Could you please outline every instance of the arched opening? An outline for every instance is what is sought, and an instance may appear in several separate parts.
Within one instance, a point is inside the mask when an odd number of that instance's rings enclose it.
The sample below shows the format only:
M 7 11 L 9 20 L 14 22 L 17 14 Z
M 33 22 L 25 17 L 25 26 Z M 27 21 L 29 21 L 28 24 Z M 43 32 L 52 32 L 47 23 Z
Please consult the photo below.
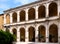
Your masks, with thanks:
M 52 24 L 49 29 L 49 42 L 58 42 L 58 29 L 57 25 L 53 24 Z
M 29 31 L 29 41 L 31 42 L 35 42 L 35 28 L 34 27 L 30 27 L 28 31 Z
M 17 13 L 15 11 L 12 16 L 13 18 L 13 22 L 16 23 L 17 21 Z
M 39 31 L 38 29 L 38 38 L 39 42 L 45 42 L 46 40 L 46 31 L 45 27 L 41 25 L 41 26 L 38 27 Z
M 20 21 L 25 21 L 25 11 L 23 9 L 20 13 Z
M 34 20 L 35 18 L 35 9 L 34 8 L 30 8 L 28 11 L 28 19 L 30 20 Z
M 45 5 L 44 7 L 43 5 L 39 7 L 38 10 L 38 18 L 45 18 L 46 14 L 46 12 L 45 8 L 46 10 Z
M 9 32 L 10 32 L 8 28 L 6 26 L 6 30 L 4 31 Z
M 16 40 L 14 41 L 17 41 L 17 30 L 14 28 L 12 31 L 14 36 L 16 37 Z
M 20 28 L 20 41 L 24 42 L 25 40 L 25 29 L 24 28 Z
M 10 22 L 10 15 L 8 13 L 6 16 L 6 23 L 9 24 Z
M 57 10 L 57 4 L 53 2 L 53 4 L 52 2 L 49 6 L 49 17 L 57 16 L 58 14 L 57 15 L 58 11 L 57 12 L 58 8 Z

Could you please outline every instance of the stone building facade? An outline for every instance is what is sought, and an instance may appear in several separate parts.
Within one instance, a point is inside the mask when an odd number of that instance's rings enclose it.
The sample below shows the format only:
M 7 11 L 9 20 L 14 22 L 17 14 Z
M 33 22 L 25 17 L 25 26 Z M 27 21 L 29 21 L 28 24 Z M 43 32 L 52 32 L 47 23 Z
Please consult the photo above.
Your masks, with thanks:
M 0 31 L 2 29 L 3 31 L 4 27 L 3 24 L 4 26 L 4 14 L 0 14 Z
M 9 31 L 10 32 L 16 36 L 16 41 L 13 42 L 16 44 L 60 44 L 60 14 L 59 16 L 60 10 L 60 1 L 58 0 L 45 0 L 41 1 L 38 1 L 28 4 L 18 7 L 7 10 L 4 11 L 4 25 L 3 23 L 4 29 L 5 31 Z

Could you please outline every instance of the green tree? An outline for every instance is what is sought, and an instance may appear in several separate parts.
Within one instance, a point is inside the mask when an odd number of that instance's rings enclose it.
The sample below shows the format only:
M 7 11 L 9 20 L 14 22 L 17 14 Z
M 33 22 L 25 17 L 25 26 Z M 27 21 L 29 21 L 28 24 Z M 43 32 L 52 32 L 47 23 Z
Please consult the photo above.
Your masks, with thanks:
M 0 44 L 12 44 L 13 41 L 15 41 L 16 37 L 12 34 L 6 31 L 7 32 L 0 30 Z

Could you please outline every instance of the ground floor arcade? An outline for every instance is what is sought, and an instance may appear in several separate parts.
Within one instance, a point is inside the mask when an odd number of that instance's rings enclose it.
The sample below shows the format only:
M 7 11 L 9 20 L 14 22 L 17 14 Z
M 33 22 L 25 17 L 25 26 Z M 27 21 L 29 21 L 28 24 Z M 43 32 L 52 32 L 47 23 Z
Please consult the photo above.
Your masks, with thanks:
M 51 22 L 36 23 L 32 23 L 30 24 L 16 25 L 10 26 L 10 28 L 8 28 L 10 32 L 16 36 L 16 41 L 14 42 L 33 42 L 46 43 L 58 43 L 60 40 L 60 36 L 59 32 L 60 34 L 60 29 L 59 25 L 60 25 L 58 21 L 53 21 Z

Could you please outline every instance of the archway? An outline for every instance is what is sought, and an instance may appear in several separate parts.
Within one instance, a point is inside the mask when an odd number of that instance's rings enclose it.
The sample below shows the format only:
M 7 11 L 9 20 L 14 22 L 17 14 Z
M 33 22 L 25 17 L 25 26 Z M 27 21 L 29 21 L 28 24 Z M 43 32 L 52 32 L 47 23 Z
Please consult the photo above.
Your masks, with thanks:
M 54 2 L 52 2 L 49 6 L 49 17 L 57 16 L 58 14 L 56 13 L 58 13 L 57 9 L 58 11 L 57 4 Z
M 25 29 L 24 28 L 20 28 L 20 41 L 24 42 L 25 40 Z
M 29 41 L 31 42 L 35 42 L 35 28 L 34 27 L 30 27 L 28 31 L 29 31 Z
M 25 21 L 25 11 L 23 9 L 20 13 L 20 21 Z
M 42 25 L 38 27 L 39 31 L 38 29 L 38 38 L 39 42 L 45 42 L 46 40 L 46 30 L 44 26 Z
M 16 23 L 17 21 L 17 13 L 15 11 L 12 15 L 13 19 L 13 23 Z
M 49 29 L 49 42 L 58 42 L 58 29 L 57 25 L 53 24 L 52 24 Z
M 34 20 L 35 18 L 35 9 L 34 8 L 30 8 L 28 11 L 28 19 L 30 20 Z
M 46 14 L 46 10 L 45 6 L 41 5 L 38 9 L 38 18 L 45 18 Z
M 14 41 L 17 41 L 17 30 L 14 28 L 12 31 L 14 36 L 16 37 L 16 40 Z

